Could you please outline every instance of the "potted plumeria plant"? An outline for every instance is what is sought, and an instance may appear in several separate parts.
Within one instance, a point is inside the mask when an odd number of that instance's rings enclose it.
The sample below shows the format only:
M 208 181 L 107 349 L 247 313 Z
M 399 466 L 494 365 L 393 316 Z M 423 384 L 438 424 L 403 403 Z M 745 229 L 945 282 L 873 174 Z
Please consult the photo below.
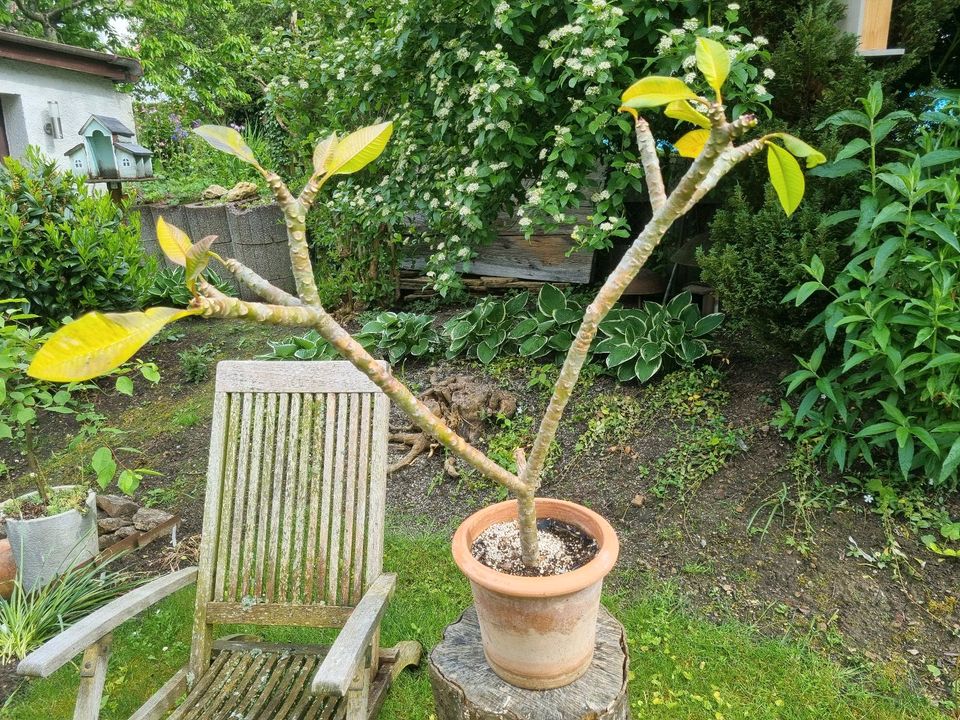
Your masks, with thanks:
M 336 176 L 358 172 L 382 153 L 393 131 L 390 121 L 367 127 L 340 138 L 333 134 L 318 144 L 313 155 L 313 174 L 298 196 L 293 194 L 277 174 L 262 167 L 237 132 L 225 127 L 201 126 L 195 132 L 215 147 L 252 165 L 265 178 L 286 218 L 296 296 L 277 288 L 234 259 L 222 259 L 210 252 L 211 237 L 193 244 L 183 231 L 159 220 L 156 234 L 168 258 L 183 266 L 193 299 L 185 309 L 157 307 L 139 313 L 113 314 L 91 313 L 60 329 L 37 355 L 29 371 L 33 376 L 64 383 L 92 378 L 121 364 L 164 326 L 183 317 L 235 318 L 286 326 L 311 326 L 378 386 L 419 426 L 459 459 L 508 490 L 514 499 L 485 508 L 465 520 L 453 538 L 453 557 L 472 583 L 487 660 L 499 676 L 520 687 L 544 689 L 562 686 L 580 677 L 592 660 L 601 587 L 618 556 L 618 539 L 609 523 L 591 510 L 566 501 L 537 497 L 548 453 L 599 326 L 669 229 L 738 164 L 765 150 L 770 177 L 786 213 L 792 213 L 804 194 L 804 176 L 796 157 L 811 167 L 826 160 L 821 153 L 795 137 L 781 133 L 746 139 L 758 122 L 752 114 L 728 120 L 721 91 L 732 66 L 727 49 L 711 39 L 697 39 L 696 63 L 712 92 L 712 98 L 699 95 L 679 78 L 654 76 L 641 79 L 623 93 L 621 110 L 633 116 L 653 215 L 587 307 L 575 339 L 569 349 L 529 454 L 518 449 L 516 474 L 497 463 L 457 433 L 376 360 L 321 306 L 308 249 L 305 218 L 321 188 Z M 694 159 L 672 192 L 666 193 L 652 131 L 640 112 L 663 107 L 668 116 L 696 126 L 674 143 L 681 155 Z M 215 258 L 243 285 L 264 299 L 260 303 L 224 296 L 203 279 L 204 269 Z M 643 353 L 634 360 L 645 369 L 659 360 Z

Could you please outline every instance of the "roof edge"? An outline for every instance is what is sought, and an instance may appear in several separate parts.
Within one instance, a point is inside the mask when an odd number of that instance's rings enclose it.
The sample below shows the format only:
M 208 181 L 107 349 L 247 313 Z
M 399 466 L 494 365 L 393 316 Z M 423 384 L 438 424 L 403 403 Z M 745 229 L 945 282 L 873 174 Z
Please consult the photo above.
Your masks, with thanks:
M 137 82 L 143 75 L 142 65 L 136 59 L 109 53 L 100 52 L 5 31 L 0 31 L 0 58 L 15 60 L 64 69 L 107 78 L 116 82 Z

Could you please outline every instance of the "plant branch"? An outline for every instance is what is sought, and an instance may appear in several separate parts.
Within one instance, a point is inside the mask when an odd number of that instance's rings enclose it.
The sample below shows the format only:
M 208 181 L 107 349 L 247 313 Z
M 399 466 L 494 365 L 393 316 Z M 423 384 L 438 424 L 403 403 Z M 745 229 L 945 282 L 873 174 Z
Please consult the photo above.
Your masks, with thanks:
M 277 287 L 238 261 L 231 258 L 223 262 L 226 269 L 232 273 L 238 282 L 271 304 L 289 306 L 299 306 L 303 304 L 300 299 Z
M 696 158 L 673 191 L 637 237 L 586 310 L 583 320 L 566 357 L 552 396 L 537 433 L 521 481 L 533 493 L 538 488 L 548 452 L 558 430 L 560 420 L 574 388 L 600 323 L 619 299 L 627 286 L 642 267 L 673 223 L 688 210 L 690 199 L 720 160 L 721 156 L 728 147 L 736 128 L 725 120 L 722 107 L 714 102 L 708 109 L 712 127 L 709 139 L 700 155 Z
M 194 299 L 192 306 L 201 308 L 205 317 L 239 318 L 283 326 L 307 326 L 315 329 L 348 360 L 370 378 L 420 428 L 435 438 L 455 455 L 486 477 L 498 483 L 517 496 L 528 493 L 527 487 L 522 485 L 518 477 L 490 459 L 447 425 L 445 421 L 433 412 L 387 369 L 367 351 L 320 306 L 305 306 L 293 307 L 250 302 L 224 296 L 206 283 L 200 285 L 201 296 Z
M 649 196 L 654 213 L 660 210 L 666 200 L 665 188 L 660 164 L 656 149 L 656 143 L 654 137 L 646 120 L 638 115 L 635 122 L 635 132 Z

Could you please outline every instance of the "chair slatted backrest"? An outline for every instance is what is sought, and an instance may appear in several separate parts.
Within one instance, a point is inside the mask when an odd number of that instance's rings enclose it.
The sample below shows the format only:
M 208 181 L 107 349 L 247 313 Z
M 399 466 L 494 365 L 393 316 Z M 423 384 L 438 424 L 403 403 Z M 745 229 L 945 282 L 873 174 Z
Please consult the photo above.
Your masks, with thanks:
M 350 362 L 248 362 L 222 362 L 218 364 L 199 569 L 192 669 L 199 672 L 209 662 L 210 626 L 223 623 L 341 627 L 366 588 L 382 571 L 383 537 L 389 410 L 389 398 Z

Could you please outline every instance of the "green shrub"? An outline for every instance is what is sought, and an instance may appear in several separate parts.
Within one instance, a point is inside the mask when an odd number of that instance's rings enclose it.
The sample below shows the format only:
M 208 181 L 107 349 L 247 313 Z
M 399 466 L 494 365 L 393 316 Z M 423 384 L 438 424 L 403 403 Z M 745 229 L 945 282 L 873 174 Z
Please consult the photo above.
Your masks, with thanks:
M 697 253 L 703 279 L 717 290 L 722 306 L 733 328 L 747 333 L 762 344 L 793 346 L 802 345 L 808 324 L 826 304 L 826 299 L 799 307 L 785 307 L 780 301 L 788 291 L 807 277 L 801 266 L 817 254 L 832 276 L 844 254 L 839 232 L 820 226 L 827 202 L 823 193 L 810 193 L 790 218 L 784 214 L 772 189 L 768 185 L 763 204 L 755 208 L 740 186 L 716 213 L 710 227 L 711 245 L 707 251 Z
M 215 349 L 210 343 L 193 347 L 178 354 L 181 370 L 187 382 L 192 383 L 204 382 L 209 375 Z
M 504 301 L 489 296 L 482 299 L 471 309 L 453 317 L 444 324 L 444 332 L 449 341 L 447 357 L 452 358 L 460 354 L 477 359 L 484 364 L 488 364 L 500 354 L 516 353 L 520 338 L 512 336 L 511 331 L 518 327 L 518 318 L 527 305 L 529 294 L 525 292 Z
M 793 289 L 785 299 L 800 305 L 816 294 L 825 293 L 831 300 L 816 321 L 823 339 L 808 359 L 800 359 L 801 368 L 786 379 L 788 394 L 798 393 L 801 399 L 795 410 L 784 401 L 780 421 L 790 435 L 809 441 L 841 470 L 863 462 L 885 468 L 892 464 L 902 478 L 934 488 L 956 489 L 960 447 L 960 304 L 955 287 L 960 271 L 960 105 L 957 94 L 935 98 L 934 110 L 921 116 L 908 143 L 899 142 L 892 161 L 878 167 L 875 158 L 883 154 L 882 142 L 911 115 L 901 110 L 881 117 L 882 93 L 878 84 L 861 103 L 864 111 L 841 111 L 828 121 L 842 128 L 855 128 L 857 134 L 821 173 L 830 176 L 853 175 L 863 180 L 860 207 L 836 213 L 826 223 L 857 223 L 846 241 L 853 258 L 832 281 L 825 276 L 823 263 L 815 255 L 806 268 L 812 279 Z
M 440 336 L 433 326 L 434 318 L 430 315 L 401 312 L 381 312 L 372 320 L 364 324 L 361 330 L 356 337 L 365 347 L 372 347 L 381 351 L 391 363 L 396 363 L 409 356 L 414 357 L 428 356 L 436 351 L 441 342 Z
M 124 310 L 138 307 L 148 285 L 156 262 L 144 255 L 140 242 L 139 215 L 115 205 L 107 194 L 90 194 L 83 178 L 59 170 L 53 160 L 45 159 L 37 149 L 29 148 L 25 164 L 7 157 L 0 166 L 0 297 L 28 299 L 31 312 L 52 323 L 87 310 Z

